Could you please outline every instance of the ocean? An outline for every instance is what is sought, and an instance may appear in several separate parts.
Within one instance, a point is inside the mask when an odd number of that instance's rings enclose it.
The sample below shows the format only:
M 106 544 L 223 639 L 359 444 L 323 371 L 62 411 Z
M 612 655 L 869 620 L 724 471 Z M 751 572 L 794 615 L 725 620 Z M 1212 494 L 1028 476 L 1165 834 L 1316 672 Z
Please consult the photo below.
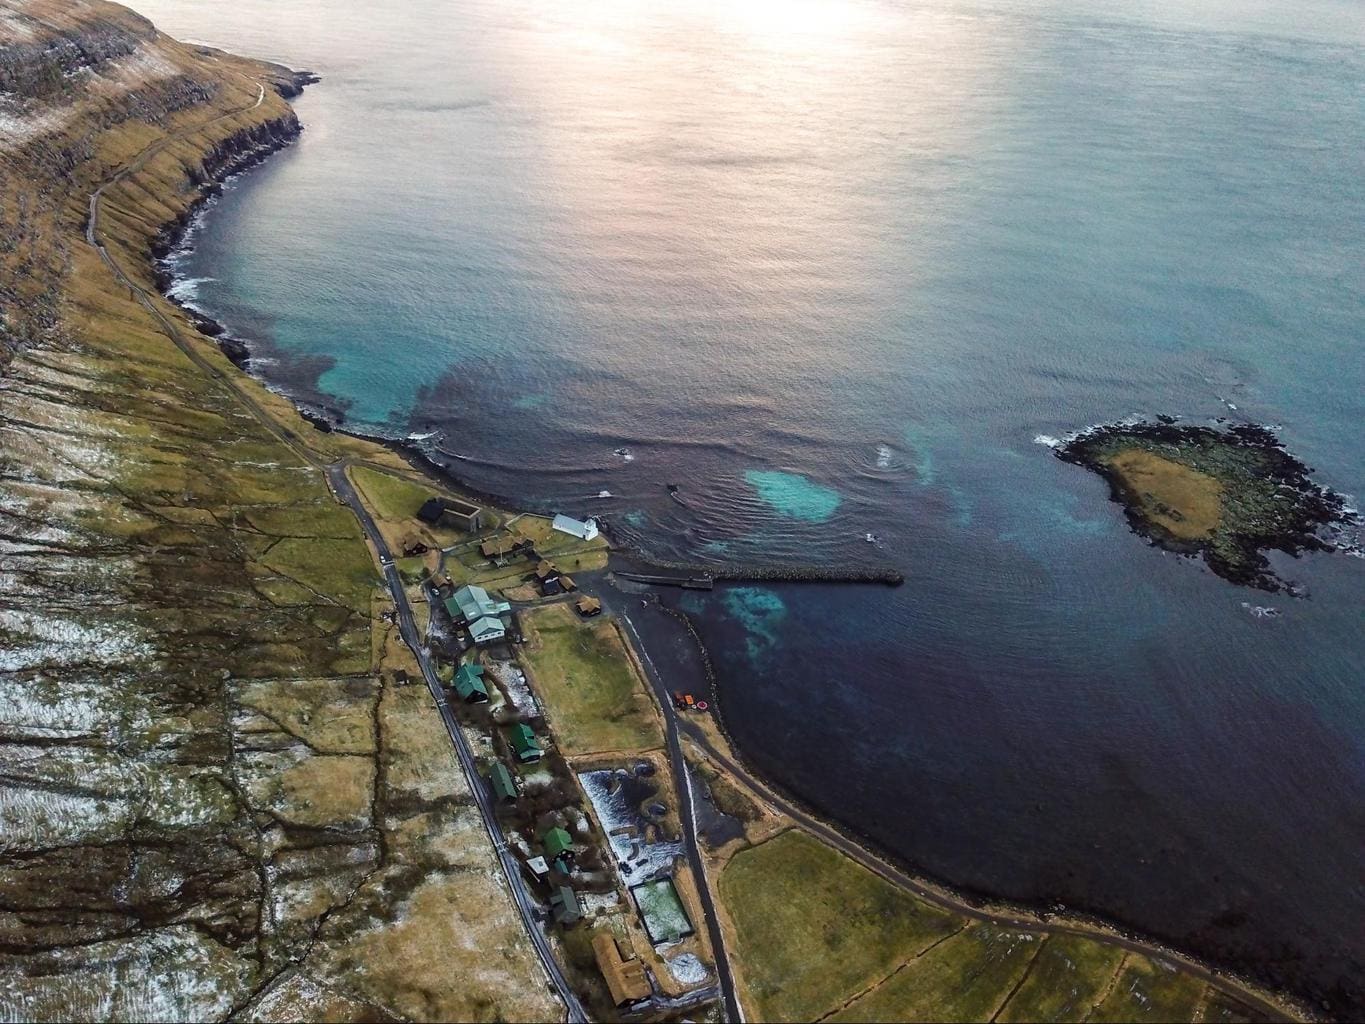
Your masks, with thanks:
M 1336 553 L 1274 560 L 1306 597 L 1241 589 L 1132 535 L 1099 478 L 1054 458 L 1045 441 L 1094 423 L 1156 414 L 1270 424 L 1328 487 L 1365 494 L 1365 14 L 1356 0 L 1143 0 L 1118 7 L 1068 0 L 697 0 L 452 0 L 444 5 L 307 0 L 133 0 L 164 31 L 320 72 L 296 107 L 307 128 L 299 144 L 235 181 L 208 209 L 178 265 L 180 293 L 254 344 L 256 373 L 354 429 L 409 440 L 475 487 L 539 508 L 605 516 L 616 535 L 662 559 L 890 566 L 906 574 L 902 588 L 740 585 L 686 598 L 720 667 L 723 714 L 745 757 L 777 783 L 918 870 L 972 892 L 1089 912 L 1314 998 L 1344 1017 L 1365 1007 L 1365 560 Z

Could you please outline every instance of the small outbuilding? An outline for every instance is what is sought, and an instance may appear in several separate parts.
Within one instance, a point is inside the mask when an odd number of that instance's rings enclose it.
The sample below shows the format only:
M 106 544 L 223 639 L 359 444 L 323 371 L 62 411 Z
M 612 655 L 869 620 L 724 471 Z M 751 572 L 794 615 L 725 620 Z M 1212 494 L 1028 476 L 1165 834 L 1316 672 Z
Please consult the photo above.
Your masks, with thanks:
M 514 803 L 519 795 L 519 790 L 515 779 L 511 772 L 501 761 L 496 761 L 492 767 L 490 774 L 490 784 L 495 796 L 504 803 Z
M 596 616 L 600 614 L 602 610 L 601 602 L 598 598 L 590 596 L 584 595 L 575 602 L 575 606 L 578 612 L 582 617 L 587 618 Z
M 582 521 L 557 513 L 552 520 L 552 528 L 556 531 L 568 534 L 583 540 L 593 540 L 599 535 L 599 529 L 596 520 L 592 518 Z
M 543 752 L 532 729 L 524 723 L 517 723 L 511 727 L 510 738 L 511 745 L 519 760 L 524 763 L 538 761 L 543 756 Z
M 482 665 L 468 664 L 462 664 L 454 675 L 453 685 L 459 697 L 467 703 L 482 703 L 489 701 L 489 695 L 486 684 L 482 678 L 485 670 Z
M 645 974 L 643 963 L 636 957 L 626 958 L 622 956 L 616 939 L 608 932 L 600 932 L 594 936 L 592 945 L 598 968 L 607 984 L 612 1000 L 619 1009 L 646 999 L 651 995 L 651 989 Z
M 535 567 L 535 574 L 543 595 L 550 596 L 560 593 L 562 588 L 562 574 L 556 565 L 547 560 L 541 560 Z
M 570 886 L 562 885 L 557 887 L 551 896 L 550 903 L 555 921 L 565 927 L 570 927 L 578 921 L 582 915 L 577 894 Z

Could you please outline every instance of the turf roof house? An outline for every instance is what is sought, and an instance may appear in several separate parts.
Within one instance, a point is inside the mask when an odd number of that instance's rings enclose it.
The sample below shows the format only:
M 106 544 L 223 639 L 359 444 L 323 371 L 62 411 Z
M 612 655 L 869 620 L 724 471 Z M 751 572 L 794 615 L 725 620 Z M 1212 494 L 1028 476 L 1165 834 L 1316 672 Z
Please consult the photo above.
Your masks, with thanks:
M 474 585 L 466 585 L 456 590 L 444 603 L 452 619 L 465 625 L 475 645 L 499 642 L 507 636 L 507 626 L 501 617 L 511 612 L 511 605 L 506 602 L 493 600 L 484 588 Z
M 643 963 L 636 957 L 626 958 L 622 956 L 617 941 L 610 932 L 600 932 L 594 936 L 592 944 L 599 969 L 608 986 L 613 1001 L 619 1009 L 646 999 L 651 995 L 651 988 L 645 975 Z

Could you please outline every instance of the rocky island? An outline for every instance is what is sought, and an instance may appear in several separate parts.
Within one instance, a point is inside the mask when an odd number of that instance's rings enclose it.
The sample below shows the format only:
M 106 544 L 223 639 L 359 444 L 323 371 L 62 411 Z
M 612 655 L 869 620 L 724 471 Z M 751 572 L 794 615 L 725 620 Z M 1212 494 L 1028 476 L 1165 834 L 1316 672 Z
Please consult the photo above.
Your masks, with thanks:
M 1162 548 L 1183 554 L 1201 555 L 1214 574 L 1235 583 L 1272 591 L 1291 588 L 1274 573 L 1265 554 L 1273 549 L 1295 555 L 1308 551 L 1333 551 L 1338 545 L 1329 532 L 1355 522 L 1356 516 L 1342 496 L 1312 481 L 1309 468 L 1288 452 L 1273 431 L 1253 423 L 1224 427 L 1182 424 L 1165 416 L 1157 421 L 1099 426 L 1069 437 L 1054 448 L 1059 459 L 1094 470 L 1110 483 L 1112 499 L 1122 505 L 1132 529 Z

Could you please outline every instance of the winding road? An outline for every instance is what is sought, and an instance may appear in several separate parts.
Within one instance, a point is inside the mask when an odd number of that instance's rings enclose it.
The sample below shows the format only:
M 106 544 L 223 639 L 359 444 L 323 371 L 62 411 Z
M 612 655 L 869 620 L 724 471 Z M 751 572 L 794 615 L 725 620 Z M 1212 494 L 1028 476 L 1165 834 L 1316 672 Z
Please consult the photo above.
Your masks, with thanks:
M 417 659 L 452 742 L 526 930 L 547 975 L 564 1004 L 570 1024 L 583 1024 L 589 1017 L 554 958 L 534 902 L 529 895 L 516 860 L 509 851 L 488 790 L 478 772 L 476 762 L 446 700 L 428 654 L 418 634 L 409 601 L 387 545 L 346 475 L 346 467 L 356 460 L 345 459 L 327 464 L 298 440 L 298 436 L 274 419 L 231 374 L 196 348 L 148 291 L 131 278 L 112 256 L 100 238 L 100 209 L 107 190 L 143 168 L 147 161 L 173 143 L 222 122 L 259 108 L 265 99 L 264 85 L 257 81 L 255 103 L 166 136 L 142 150 L 131 162 L 106 179 L 90 196 L 85 237 L 117 279 L 151 315 L 168 338 L 197 368 L 223 384 L 265 429 L 304 462 L 322 470 L 336 498 L 350 509 L 378 554 L 384 579 L 393 599 L 402 638 Z
M 1177 963 L 1182 970 L 1229 995 L 1274 1021 L 1293 1021 L 1280 1006 L 1263 998 L 1238 980 L 1164 947 L 1108 930 L 978 907 L 948 892 L 929 885 L 877 857 L 861 844 L 781 795 L 716 746 L 702 729 L 678 716 L 661 674 L 645 653 L 646 648 L 628 613 L 620 615 L 627 623 L 649 673 L 670 727 L 670 751 L 676 734 L 681 733 L 698 746 L 713 762 L 803 829 L 832 846 L 889 883 L 943 909 L 970 919 L 1035 933 L 1078 936 L 1107 942 L 1124 950 Z
M 705 870 L 705 863 L 698 845 L 691 777 L 683 756 L 679 735 L 679 724 L 661 675 L 654 664 L 628 615 L 618 614 L 631 634 L 634 648 L 657 695 L 664 717 L 668 754 L 680 804 L 680 817 L 685 847 L 702 904 L 707 928 L 728 1021 L 741 1022 L 744 1018 L 736 993 L 723 936 Z
M 548 976 L 566 1007 L 569 1022 L 587 1022 L 587 1014 L 552 955 L 536 905 L 527 891 L 515 858 L 511 855 L 473 755 L 447 702 L 412 615 L 412 610 L 389 549 L 347 477 L 345 468 L 357 460 L 323 461 L 264 409 L 228 370 L 203 355 L 153 297 L 124 271 L 99 238 L 100 209 L 106 190 L 143 168 L 149 159 L 173 143 L 262 106 L 265 86 L 255 81 L 257 96 L 252 104 L 166 136 L 144 149 L 128 164 L 105 180 L 90 196 L 86 238 L 115 276 L 159 324 L 162 331 L 195 366 L 224 385 L 267 431 L 309 465 L 323 470 L 334 493 L 353 513 L 378 554 L 385 582 L 392 595 L 402 638 L 414 654 L 449 735 L 527 931 Z M 1160 946 L 1087 927 L 982 909 L 922 882 L 881 860 L 855 841 L 782 797 L 713 745 L 702 730 L 676 716 L 667 687 L 627 615 L 621 615 L 632 634 L 665 716 L 670 759 L 677 779 L 687 851 L 695 866 L 728 1018 L 736 1022 L 743 1019 L 734 994 L 733 981 L 696 841 L 691 790 L 679 741 L 684 734 L 719 765 L 793 821 L 892 884 L 938 906 L 970 918 L 1039 933 L 1097 937 L 1127 950 L 1178 962 L 1183 969 L 1276 1020 L 1287 1020 L 1284 1010 L 1233 979 Z
M 509 849 L 496 814 L 491 792 L 479 774 L 475 757 L 449 705 L 426 646 L 421 641 L 403 583 L 388 546 L 347 476 L 344 462 L 327 466 L 326 473 L 334 492 L 353 512 L 379 556 L 384 578 L 393 599 L 401 637 L 415 656 L 456 751 L 513 897 L 544 968 L 567 1006 L 569 1022 L 586 1022 L 589 1018 L 554 958 L 545 933 L 539 925 L 536 905 L 526 888 L 518 862 Z

